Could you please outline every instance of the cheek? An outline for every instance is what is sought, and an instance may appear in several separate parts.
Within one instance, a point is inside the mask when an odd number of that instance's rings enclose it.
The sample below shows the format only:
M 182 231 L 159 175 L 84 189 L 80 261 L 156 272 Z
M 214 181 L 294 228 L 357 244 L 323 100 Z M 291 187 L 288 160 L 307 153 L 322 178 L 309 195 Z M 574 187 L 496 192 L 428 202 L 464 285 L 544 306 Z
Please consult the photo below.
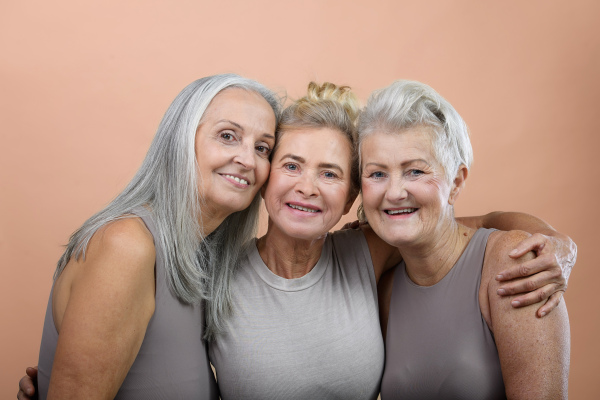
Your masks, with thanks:
M 369 183 L 362 183 L 362 198 L 365 209 L 367 212 L 367 206 L 370 208 L 375 206 L 378 202 L 381 196 L 382 188 L 378 188 L 377 185 Z
M 270 168 L 271 166 L 269 161 L 265 159 L 259 159 L 258 162 L 256 172 L 256 184 L 259 188 L 263 186 L 266 182 L 269 176 L 270 172 Z

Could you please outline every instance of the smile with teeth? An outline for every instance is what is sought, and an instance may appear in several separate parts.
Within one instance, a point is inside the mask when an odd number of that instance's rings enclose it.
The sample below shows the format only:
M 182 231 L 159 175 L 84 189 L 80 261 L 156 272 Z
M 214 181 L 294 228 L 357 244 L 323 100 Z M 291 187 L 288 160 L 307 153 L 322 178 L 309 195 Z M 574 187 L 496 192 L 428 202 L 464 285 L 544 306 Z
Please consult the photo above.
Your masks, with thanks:
M 223 174 L 223 176 L 233 180 L 237 182 L 245 185 L 249 185 L 249 182 L 246 180 L 245 179 L 234 176 L 233 175 Z
M 315 213 L 320 211 L 316 209 L 312 209 L 288 203 L 287 205 L 291 208 L 306 212 Z
M 407 214 L 415 212 L 418 209 L 416 208 L 404 208 L 406 209 L 392 210 L 384 210 L 385 213 L 389 215 Z

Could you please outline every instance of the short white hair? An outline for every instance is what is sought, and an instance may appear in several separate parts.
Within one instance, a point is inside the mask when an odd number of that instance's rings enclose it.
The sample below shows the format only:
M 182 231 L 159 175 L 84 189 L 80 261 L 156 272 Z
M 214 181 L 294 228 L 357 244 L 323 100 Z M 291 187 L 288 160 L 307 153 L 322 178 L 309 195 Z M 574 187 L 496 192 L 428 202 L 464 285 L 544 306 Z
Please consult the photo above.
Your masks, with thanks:
M 405 80 L 398 80 L 387 87 L 376 91 L 371 94 L 365 108 L 359 118 L 358 126 L 359 142 L 359 155 L 361 143 L 369 134 L 380 131 L 392 133 L 420 126 L 432 128 L 433 146 L 437 160 L 444 168 L 446 177 L 451 183 L 461 163 L 470 168 L 473 158 L 473 153 L 466 124 L 456 110 L 445 99 L 429 86 L 420 82 Z

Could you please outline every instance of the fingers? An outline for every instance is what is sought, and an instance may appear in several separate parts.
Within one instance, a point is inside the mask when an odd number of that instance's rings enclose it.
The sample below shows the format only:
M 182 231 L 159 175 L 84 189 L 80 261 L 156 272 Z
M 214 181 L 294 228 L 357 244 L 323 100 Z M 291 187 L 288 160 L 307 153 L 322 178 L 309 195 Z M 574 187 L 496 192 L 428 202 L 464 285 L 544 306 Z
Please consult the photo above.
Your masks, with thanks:
M 548 239 L 548 237 L 542 234 L 536 233 L 525 239 L 520 242 L 508 255 L 513 258 L 518 258 L 522 256 L 530 251 L 539 251 L 543 249 Z
M 29 399 L 31 395 L 32 396 L 34 395 L 35 391 L 35 390 L 32 379 L 28 376 L 23 376 L 19 382 L 19 392 L 17 396 L 18 399 Z
M 537 314 L 539 318 L 543 317 L 547 315 L 555 308 L 559 305 L 563 297 L 564 291 L 558 291 L 553 294 L 543 306 L 538 309 Z
M 550 272 L 553 280 L 559 281 L 564 280 L 561 269 L 556 257 L 553 253 L 548 253 L 546 254 L 542 254 L 535 258 L 510 267 L 502 271 L 496 276 L 496 280 L 501 281 L 506 281 L 518 278 L 526 277 L 543 271 Z
M 529 293 L 551 284 L 556 285 L 557 289 L 547 294 L 546 298 L 536 300 L 538 301 L 544 300 L 556 291 L 560 289 L 559 283 L 555 280 L 550 272 L 544 271 L 532 276 L 504 283 L 497 289 L 497 294 L 501 296 L 516 295 Z
M 34 380 L 38 379 L 37 378 L 38 371 L 38 367 L 36 366 L 34 367 L 27 367 L 26 370 L 26 374 Z
M 555 293 L 559 291 L 558 285 L 554 284 L 550 284 L 539 288 L 535 290 L 521 295 L 512 299 L 511 304 L 514 308 L 518 308 L 528 306 L 543 301 L 547 299 Z

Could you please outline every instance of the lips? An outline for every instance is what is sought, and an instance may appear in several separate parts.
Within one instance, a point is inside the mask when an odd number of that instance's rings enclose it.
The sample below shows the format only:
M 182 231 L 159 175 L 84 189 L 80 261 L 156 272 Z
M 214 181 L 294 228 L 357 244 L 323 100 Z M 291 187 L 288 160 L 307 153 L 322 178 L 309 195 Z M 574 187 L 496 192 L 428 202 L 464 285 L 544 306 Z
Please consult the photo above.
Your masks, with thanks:
M 417 208 L 401 208 L 399 209 L 388 209 L 384 210 L 385 213 L 392 216 L 397 215 L 408 215 L 413 213 L 417 211 L 419 209 Z
M 250 184 L 248 179 L 244 177 L 239 175 L 227 174 L 222 173 L 220 175 L 232 182 L 238 184 L 238 186 L 242 186 L 245 187 L 249 186 Z
M 286 203 L 287 206 L 293 209 L 305 212 L 312 213 L 317 213 L 322 211 L 318 208 L 312 207 L 312 206 L 289 203 Z

